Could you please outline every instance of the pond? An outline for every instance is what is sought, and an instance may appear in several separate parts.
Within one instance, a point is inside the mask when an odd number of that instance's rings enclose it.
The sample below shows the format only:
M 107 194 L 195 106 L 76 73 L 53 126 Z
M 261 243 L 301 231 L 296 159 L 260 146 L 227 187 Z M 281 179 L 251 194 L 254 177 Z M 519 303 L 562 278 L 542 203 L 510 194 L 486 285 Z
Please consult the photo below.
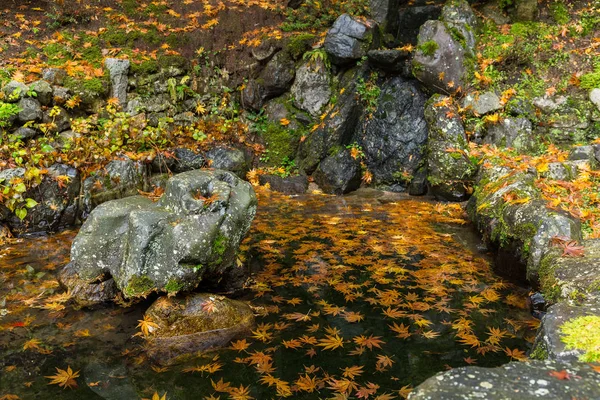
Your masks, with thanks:
M 252 336 L 233 342 L 230 347 L 205 354 L 184 364 L 167 367 L 155 366 L 146 356 L 137 326 L 152 299 L 130 307 L 108 306 L 93 310 L 75 310 L 54 276 L 68 261 L 72 231 L 44 237 L 22 239 L 4 246 L 0 251 L 0 399 L 132 399 L 145 398 L 188 399 L 263 399 L 286 397 L 297 399 L 401 399 L 415 386 L 438 371 L 467 365 L 496 366 L 525 356 L 538 324 L 526 308 L 527 292 L 506 282 L 493 273 L 490 260 L 459 204 L 444 204 L 366 189 L 342 198 L 315 194 L 290 198 L 260 189 L 258 214 L 240 252 L 240 267 L 252 270 L 245 289 L 236 296 L 250 302 L 258 318 Z M 76 387 L 61 388 L 48 378 L 57 374 L 57 368 L 77 372 Z

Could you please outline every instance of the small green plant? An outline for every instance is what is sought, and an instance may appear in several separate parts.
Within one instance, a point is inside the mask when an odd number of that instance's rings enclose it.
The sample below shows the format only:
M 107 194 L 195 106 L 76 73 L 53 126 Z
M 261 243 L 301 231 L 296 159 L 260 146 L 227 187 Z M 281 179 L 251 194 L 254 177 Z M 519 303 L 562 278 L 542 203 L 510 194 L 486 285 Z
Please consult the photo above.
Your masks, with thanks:
M 582 350 L 586 353 L 580 356 L 580 360 L 586 362 L 596 362 L 600 361 L 600 316 L 585 316 L 572 319 L 563 324 L 560 329 L 562 336 L 561 340 L 565 343 L 567 349 L 577 349 Z
M 423 55 L 428 56 L 433 56 L 438 49 L 439 49 L 439 45 L 435 41 L 431 40 L 426 42 L 425 42 L 418 46 L 417 49 L 423 53 Z
M 303 54 L 303 59 L 308 61 L 314 69 L 318 71 L 319 68 L 318 63 L 320 60 L 327 69 L 331 68 L 331 63 L 328 55 L 323 48 L 317 48 L 307 52 Z
M 367 114 L 369 120 L 377 109 L 378 101 L 381 91 L 381 90 L 377 84 L 378 75 L 376 72 L 372 72 L 369 77 L 369 79 L 365 81 L 362 77 L 357 80 L 356 92 L 360 100 L 364 104 Z
M 8 127 L 11 123 L 11 119 L 18 114 L 21 110 L 16 104 L 0 102 L 0 128 L 4 128 Z
M 569 11 L 566 5 L 561 1 L 556 1 L 551 4 L 549 8 L 551 14 L 553 18 L 558 24 L 563 25 L 567 24 L 570 20 Z

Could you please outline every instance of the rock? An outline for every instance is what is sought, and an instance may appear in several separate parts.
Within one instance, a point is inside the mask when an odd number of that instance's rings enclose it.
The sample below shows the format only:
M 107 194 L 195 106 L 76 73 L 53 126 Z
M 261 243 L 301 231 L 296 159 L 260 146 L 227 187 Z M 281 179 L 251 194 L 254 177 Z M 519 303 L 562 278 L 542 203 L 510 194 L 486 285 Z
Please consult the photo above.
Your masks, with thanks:
M 71 119 L 69 114 L 64 108 L 57 106 L 58 113 L 57 115 L 53 108 L 48 110 L 43 113 L 43 122 L 49 126 L 49 132 L 56 133 L 62 132 L 71 129 Z
M 114 300 L 117 296 L 119 291 L 113 278 L 108 275 L 100 275 L 94 282 L 87 282 L 79 278 L 74 266 L 74 264 L 70 263 L 60 271 L 58 279 L 64 287 L 68 289 L 71 296 L 80 307 L 89 307 Z
M 589 96 L 590 101 L 596 106 L 599 111 L 600 111 L 600 88 L 595 88 L 590 91 Z
M 572 257 L 562 256 L 562 248 L 553 248 L 543 256 L 539 272 L 541 288 L 548 300 L 555 301 L 565 299 L 585 302 L 594 301 L 600 301 L 600 240 L 586 240 L 579 243 L 583 248 L 582 257 Z
M 532 131 L 532 124 L 527 118 L 514 118 L 508 117 L 499 122 L 488 126 L 483 142 L 487 144 L 493 144 L 500 147 L 513 148 L 520 152 L 524 152 L 532 150 L 536 145 Z
M 364 130 L 359 136 L 359 143 L 363 150 L 368 170 L 373 174 L 373 181 L 377 184 L 384 184 L 403 183 L 406 187 L 419 167 L 424 161 L 425 146 L 427 142 L 428 130 L 424 115 L 424 109 L 426 97 L 421 91 L 415 81 L 407 81 L 400 77 L 394 77 L 384 83 L 381 87 L 381 92 L 377 102 L 377 109 L 371 118 L 362 124 Z
M 308 180 L 305 175 L 289 176 L 284 178 L 277 175 L 267 174 L 258 176 L 260 185 L 269 185 L 271 190 L 289 195 L 304 194 L 308 189 Z
M 356 95 L 357 79 L 366 77 L 366 71 L 364 68 L 356 69 L 347 72 L 342 76 L 340 86 L 344 92 L 338 95 L 338 100 L 332 111 L 327 114 L 317 129 L 309 133 L 305 140 L 300 143 L 296 159 L 297 164 L 300 169 L 309 175 L 313 173 L 317 167 L 320 161 L 324 159 L 329 153 L 331 149 L 337 146 L 344 146 L 350 144 L 354 138 L 362 113 L 362 107 L 356 99 Z
M 60 229 L 71 226 L 76 222 L 80 184 L 80 176 L 77 170 L 69 166 L 61 164 L 54 164 L 48 168 L 48 172 L 43 177 L 40 183 L 36 186 L 28 188 L 21 196 L 22 200 L 29 198 L 33 199 L 38 204 L 28 209 L 25 217 L 22 221 L 15 214 L 9 213 L 8 224 L 12 231 L 17 234 L 31 233 L 54 232 Z M 12 177 L 24 178 L 26 172 L 22 168 L 0 171 L 0 181 L 4 178 L 8 183 Z M 0 208 L 5 208 L 1 204 Z M 5 214 L 0 211 L 0 215 Z
M 42 80 L 34 82 L 30 85 L 30 89 L 36 93 L 36 99 L 44 106 L 48 106 L 52 104 L 53 98 L 53 89 L 49 82 Z
M 236 300 L 231 300 L 222 296 L 202 293 L 197 293 L 181 298 L 161 297 L 154 302 L 146 312 L 146 316 L 159 326 L 153 329 L 152 335 L 146 344 L 146 350 L 153 361 L 161 365 L 169 365 L 175 363 L 183 356 L 193 356 L 200 352 L 225 346 L 234 339 L 242 338 L 250 334 L 254 324 L 254 316 L 252 310 L 246 303 Z
M 48 82 L 52 85 L 58 86 L 62 86 L 64 83 L 64 79 L 68 76 L 65 70 L 57 68 L 48 68 L 43 70 L 42 75 L 42 79 Z
M 437 0 L 435 1 L 420 1 L 413 3 L 404 3 L 398 10 L 398 21 L 395 33 L 395 37 L 402 43 L 407 43 L 416 44 L 420 27 L 428 20 L 436 20 L 440 17 L 444 0 Z
M 564 96 L 551 97 L 547 95 L 542 96 L 544 97 L 538 97 L 533 99 L 533 105 L 545 113 L 550 113 L 556 110 L 567 102 L 567 98 Z
M 252 48 L 251 51 L 252 56 L 258 61 L 261 62 L 265 61 L 269 59 L 274 55 L 277 50 L 274 46 L 270 45 L 262 47 L 255 48 L 257 47 Z
M 467 199 L 470 195 L 472 184 L 477 167 L 469 158 L 469 148 L 466 135 L 456 108 L 451 102 L 450 98 L 436 94 L 429 101 L 425 108 L 425 117 L 429 131 L 429 139 L 427 145 L 428 179 L 432 192 L 435 196 L 448 201 L 462 201 Z
M 142 104 L 140 109 L 152 113 L 157 113 L 166 111 L 172 108 L 171 100 L 169 96 L 165 94 L 158 94 L 160 95 L 153 96 L 145 100 Z
M 130 68 L 130 61 L 125 59 L 106 58 L 105 61 L 105 66 L 108 70 L 110 75 L 111 87 L 110 97 L 118 99 L 122 107 L 125 107 L 127 103 L 127 94 L 128 80 L 127 76 Z
M 373 42 L 377 42 L 376 33 L 376 23 L 373 21 L 365 21 L 354 18 L 347 14 L 342 14 L 336 20 L 333 25 L 327 33 L 324 44 L 324 48 L 333 63 L 337 65 L 345 65 L 353 62 L 365 56 L 370 47 Z
M 136 389 L 128 372 L 126 363 L 115 360 L 104 358 L 102 354 L 96 354 L 96 357 L 89 361 L 85 367 L 82 376 L 84 378 L 86 386 L 100 398 L 106 400 L 134 399 L 138 397 Z M 104 384 L 96 384 L 101 381 Z
M 463 101 L 463 108 L 468 108 L 470 107 L 474 114 L 478 116 L 487 114 L 502 109 L 502 105 L 498 96 L 493 92 L 484 92 L 484 93 L 472 95 L 472 94 L 467 95 Z
M 510 19 L 505 13 L 500 5 L 500 1 L 494 1 L 490 2 L 486 2 L 479 10 L 486 19 L 490 19 L 497 25 L 504 25 L 510 23 Z
M 119 199 L 129 196 L 137 195 L 139 190 L 146 190 L 145 183 L 148 172 L 146 166 L 140 162 L 133 161 L 126 158 L 125 159 L 112 161 L 106 165 L 103 169 L 88 177 L 83 183 L 83 187 L 81 205 L 82 216 L 85 218 L 95 207 L 110 200 Z
M 454 93 L 459 87 L 464 88 L 466 81 L 466 48 L 457 40 L 451 34 L 442 21 L 433 21 L 429 20 L 420 27 L 418 38 L 417 50 L 414 54 L 412 62 L 414 76 L 419 80 L 431 91 L 435 93 Z
M 22 98 L 18 104 L 21 110 L 18 114 L 17 118 L 20 123 L 24 124 L 28 122 L 38 122 L 42 120 L 43 114 L 40 103 L 36 100 L 31 98 Z
M 567 160 L 576 161 L 585 161 L 589 162 L 592 166 L 597 163 L 595 155 L 595 151 L 594 147 L 590 145 L 584 146 L 576 146 L 571 149 Z
M 361 170 L 360 161 L 352 157 L 348 149 L 340 149 L 337 153 L 326 158 L 321 162 L 313 175 L 314 181 L 325 193 L 341 195 L 355 190 L 360 187 L 361 179 Z
M 598 398 L 600 394 L 597 374 L 588 363 L 566 363 L 558 361 L 531 361 L 529 362 L 511 362 L 495 368 L 487 368 L 472 366 L 458 368 L 439 373 L 417 386 L 409 396 L 409 400 L 432 400 L 436 399 L 451 400 L 461 400 L 480 399 L 493 400 L 518 399 L 522 400 L 545 399 Z M 559 371 L 567 371 L 572 380 L 561 380 L 554 377 L 549 374 Z
M 450 0 L 444 5 L 440 18 L 452 32 L 454 36 L 457 36 L 460 42 L 464 42 L 464 46 L 467 51 L 473 55 L 473 51 L 476 43 L 475 32 L 477 30 L 478 24 L 477 17 L 466 0 Z
M 373 19 L 380 27 L 382 31 L 389 32 L 394 32 L 397 30 L 398 20 L 398 14 L 397 10 L 399 1 L 395 0 L 369 0 L 369 6 L 370 14 Z
M 369 62 L 373 66 L 386 72 L 395 73 L 401 73 L 401 75 L 408 78 L 412 76 L 408 64 L 411 55 L 410 51 L 393 49 L 384 49 L 382 50 L 370 50 L 367 54 Z
M 577 362 L 585 352 L 581 349 L 567 349 L 566 343 L 562 340 L 563 336 L 561 329 L 564 323 L 568 322 L 580 317 L 591 316 L 600 316 L 600 305 L 596 302 L 589 303 L 585 302 L 579 305 L 575 305 L 562 301 L 551 306 L 543 319 L 535 340 L 531 354 L 538 359 L 544 359 L 555 360 L 563 362 Z
M 246 174 L 249 170 L 249 164 L 245 154 L 243 151 L 235 148 L 231 148 L 223 146 L 218 146 L 212 148 L 205 153 L 206 160 L 210 168 L 226 170 L 234 173 L 242 179 L 245 179 Z
M 556 162 L 548 164 L 548 170 L 539 174 L 543 177 L 555 180 L 570 181 L 576 179 L 578 175 L 579 171 L 579 166 L 577 165 L 579 162 Z
M 199 119 L 196 115 L 196 114 L 190 111 L 185 111 L 187 112 L 180 113 L 173 116 L 173 122 L 176 126 L 187 127 L 193 127 L 199 120 Z
M 327 68 L 322 60 L 318 59 L 314 61 L 309 61 L 300 66 L 296 73 L 296 78 L 291 88 L 291 92 L 294 99 L 294 105 L 300 109 L 305 111 L 314 117 L 319 116 L 323 107 L 328 104 L 332 93 L 331 86 L 331 77 Z
M 531 120 L 536 117 L 536 111 L 530 99 L 522 98 L 517 98 L 509 101 L 505 106 L 505 111 L 512 116 L 517 117 L 523 117 Z
M 484 167 L 480 171 L 475 192 L 467 207 L 470 218 L 475 222 L 478 229 L 497 252 L 495 267 L 498 274 L 523 282 L 527 279 L 532 286 L 539 285 L 539 276 L 543 257 L 551 250 L 550 241 L 554 236 L 563 236 L 577 241 L 582 239 L 580 222 L 565 213 L 547 208 L 546 204 L 535 184 L 537 173 L 517 172 L 501 167 Z M 523 201 L 509 204 L 505 199 L 509 197 Z
M 152 163 L 152 170 L 155 172 L 162 172 L 171 171 L 177 173 L 184 172 L 201 168 L 205 165 L 206 161 L 202 155 L 198 154 L 191 150 L 186 148 L 177 148 L 170 152 L 164 152 L 157 155 Z
M 420 167 L 416 172 L 411 180 L 408 188 L 409 192 L 409 195 L 414 196 L 421 196 L 427 194 L 428 188 L 427 173 L 427 169 L 424 167 Z
M 538 4 L 537 0 L 516 0 L 516 4 L 514 16 L 514 21 L 520 22 L 535 21 L 539 14 Z
M 36 137 L 41 134 L 40 133 L 40 132 L 34 129 L 26 127 L 19 127 L 13 134 L 9 135 L 9 141 L 12 142 L 19 140 L 23 142 L 25 142 Z
M 18 102 L 26 96 L 29 91 L 29 87 L 23 83 L 18 81 L 13 80 L 3 87 L 2 90 L 4 94 L 4 99 L 2 100 L 7 102 L 12 103 Z
M 218 280 L 234 265 L 239 245 L 249 228 L 256 211 L 256 197 L 250 184 L 241 180 L 230 172 L 218 170 L 211 171 L 195 170 L 176 175 L 168 180 L 164 194 L 156 204 L 143 196 L 133 196 L 104 203 L 94 209 L 74 240 L 71 249 L 71 261 L 78 284 L 97 284 L 98 277 L 112 278 L 125 299 L 133 300 L 146 297 L 152 291 L 172 293 L 194 289 L 200 282 L 210 279 Z
M 70 89 L 63 87 L 57 86 L 53 86 L 53 91 L 54 97 L 53 99 L 56 104 L 61 105 L 65 103 L 70 99 L 72 94 L 71 93 Z
M 289 90 L 294 80 L 295 74 L 295 66 L 293 61 L 286 52 L 279 51 L 267 64 L 256 79 L 251 79 L 242 91 L 242 106 L 257 111 L 261 109 L 266 101 L 282 94 Z

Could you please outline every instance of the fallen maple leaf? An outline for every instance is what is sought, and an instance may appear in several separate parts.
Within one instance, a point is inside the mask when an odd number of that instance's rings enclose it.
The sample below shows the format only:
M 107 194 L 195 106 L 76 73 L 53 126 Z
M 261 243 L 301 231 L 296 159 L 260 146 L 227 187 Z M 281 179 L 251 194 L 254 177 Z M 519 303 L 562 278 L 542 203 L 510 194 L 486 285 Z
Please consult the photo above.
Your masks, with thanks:
M 79 377 L 79 371 L 74 372 L 69 365 L 66 370 L 56 368 L 58 374 L 50 376 L 44 376 L 52 381 L 48 384 L 57 384 L 65 389 L 67 388 L 74 388 L 78 386 L 76 380 L 77 377 Z

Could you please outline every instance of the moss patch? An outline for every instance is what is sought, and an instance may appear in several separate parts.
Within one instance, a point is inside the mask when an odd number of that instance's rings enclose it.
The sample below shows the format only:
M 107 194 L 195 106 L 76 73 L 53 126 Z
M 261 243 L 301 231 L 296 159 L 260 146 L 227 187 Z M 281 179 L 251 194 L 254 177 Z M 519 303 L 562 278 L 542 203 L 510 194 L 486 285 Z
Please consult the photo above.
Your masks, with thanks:
M 563 335 L 561 339 L 566 346 L 566 350 L 578 349 L 585 352 L 579 359 L 585 362 L 596 362 L 600 361 L 600 316 L 583 316 L 568 321 L 561 326 L 560 330 Z
M 439 46 L 435 41 L 431 40 L 426 42 L 425 42 L 418 46 L 418 50 L 422 52 L 425 56 L 432 56 L 438 50 Z
M 184 284 L 180 282 L 175 279 L 170 279 L 165 287 L 165 290 L 169 293 L 176 293 L 180 291 L 184 286 Z
M 129 297 L 135 297 L 144 295 L 150 292 L 155 288 L 155 283 L 147 276 L 144 275 L 140 276 L 135 276 L 130 280 L 128 286 L 122 291 Z
M 224 254 L 226 250 L 227 238 L 221 234 L 219 234 L 213 243 L 212 250 L 212 256 L 214 259 L 213 263 L 218 264 L 222 263 Z

